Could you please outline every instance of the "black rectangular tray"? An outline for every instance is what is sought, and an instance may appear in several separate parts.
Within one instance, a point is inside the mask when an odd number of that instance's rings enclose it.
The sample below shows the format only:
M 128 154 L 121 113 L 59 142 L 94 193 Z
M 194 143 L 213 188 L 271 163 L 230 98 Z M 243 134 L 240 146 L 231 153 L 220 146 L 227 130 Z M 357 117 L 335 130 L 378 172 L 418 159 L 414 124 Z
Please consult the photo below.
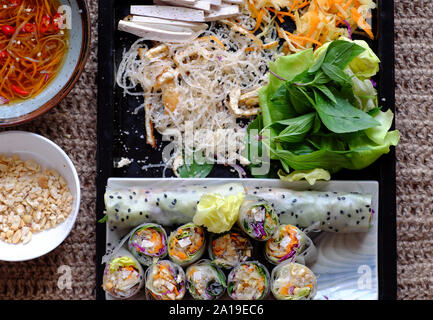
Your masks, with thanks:
M 122 90 L 116 85 L 115 74 L 123 53 L 138 38 L 117 30 L 118 21 L 128 15 L 130 5 L 137 4 L 137 0 L 99 0 L 98 87 L 98 122 L 97 126 L 98 138 L 97 163 L 97 220 L 104 216 L 104 194 L 108 177 L 162 177 L 162 168 L 141 169 L 145 162 L 155 164 L 161 162 L 161 154 L 145 143 L 144 113 L 132 114 L 141 103 L 136 97 L 124 96 Z M 383 156 L 373 165 L 363 170 L 357 171 L 344 170 L 332 176 L 333 180 L 375 180 L 379 182 L 379 227 L 378 251 L 379 300 L 395 300 L 397 287 L 396 248 L 396 212 L 395 151 L 393 147 L 389 153 Z M 376 40 L 369 43 L 381 60 L 381 67 L 376 79 L 380 103 L 384 103 L 386 107 L 395 112 L 394 64 L 394 33 L 393 0 L 378 0 L 378 9 L 373 19 L 373 30 L 376 34 Z M 96 296 L 99 301 L 105 299 L 105 294 L 101 287 L 104 267 L 101 263 L 101 258 L 105 253 L 106 225 L 95 222 L 97 239 L 96 264 Z M 211 172 L 210 177 L 236 177 L 234 173 L 221 166 L 217 166 Z M 121 168 L 114 168 L 113 162 L 122 157 L 134 159 L 131 165 Z M 140 4 L 152 3 L 152 1 L 141 1 Z M 170 176 L 170 169 L 166 176 Z

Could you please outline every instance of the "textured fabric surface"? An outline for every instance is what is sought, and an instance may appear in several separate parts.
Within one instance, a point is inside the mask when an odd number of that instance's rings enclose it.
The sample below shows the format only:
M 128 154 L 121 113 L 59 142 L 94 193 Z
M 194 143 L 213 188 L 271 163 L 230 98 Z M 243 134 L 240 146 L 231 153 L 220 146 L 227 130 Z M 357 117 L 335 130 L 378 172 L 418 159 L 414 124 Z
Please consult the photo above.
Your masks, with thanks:
M 80 211 L 75 225 L 70 234 L 60 246 L 45 256 L 28 262 L 10 263 L 0 262 L 0 300 L 5 299 L 94 299 L 96 282 L 95 268 L 96 246 L 95 221 L 96 213 L 96 188 L 95 184 L 96 172 L 96 154 L 97 136 L 96 131 L 97 111 L 97 86 L 96 82 L 97 68 L 97 0 L 88 1 L 91 18 L 92 35 L 91 52 L 86 67 L 74 88 L 64 100 L 56 107 L 41 117 L 27 124 L 11 129 L 35 132 L 49 138 L 66 152 L 74 164 L 80 178 L 82 195 Z M 60 277 L 65 274 L 66 269 L 61 266 L 70 266 L 72 280 L 70 289 L 66 286 Z
M 433 43 L 433 0 L 395 0 L 395 12 L 396 100 L 396 127 L 402 132 L 402 138 L 397 150 L 397 203 L 398 299 L 433 299 L 433 242 L 431 232 L 433 225 L 432 209 L 433 189 L 432 185 L 433 169 L 433 138 L 432 134 L 433 118 L 429 113 L 433 103 Z
M 433 225 L 432 208 L 433 188 L 431 184 L 433 176 L 433 138 L 432 134 L 433 118 L 428 112 L 433 102 L 433 0 L 395 0 L 396 105 L 396 126 L 402 133 L 401 142 L 397 149 L 397 180 L 398 292 L 398 299 L 433 299 L 433 251 L 430 231 Z M 66 151 L 76 166 L 82 184 L 82 199 L 80 212 L 76 223 L 70 235 L 60 247 L 43 257 L 29 262 L 17 263 L 0 263 L 0 299 L 95 299 L 95 222 L 96 132 L 97 12 L 97 0 L 89 0 L 92 23 L 92 44 L 91 55 L 83 74 L 73 90 L 61 104 L 42 117 L 28 124 L 14 129 L 32 131 L 43 135 L 51 139 Z M 62 265 L 71 266 L 72 276 L 71 288 L 59 289 L 58 282 Z

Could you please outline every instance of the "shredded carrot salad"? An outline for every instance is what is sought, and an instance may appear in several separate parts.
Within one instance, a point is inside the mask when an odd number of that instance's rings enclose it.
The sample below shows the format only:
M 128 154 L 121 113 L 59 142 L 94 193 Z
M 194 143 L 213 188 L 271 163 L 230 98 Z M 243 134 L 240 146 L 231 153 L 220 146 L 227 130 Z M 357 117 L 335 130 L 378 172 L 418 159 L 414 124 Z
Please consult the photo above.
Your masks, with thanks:
M 352 30 L 361 29 L 369 38 L 374 39 L 371 27 L 367 21 L 371 16 L 371 9 L 375 9 L 376 5 L 372 0 L 246 0 L 249 13 L 256 22 L 254 29 L 248 31 L 252 33 L 263 32 L 273 27 L 275 28 L 279 37 L 285 41 L 283 49 L 284 53 L 294 52 L 313 47 L 318 47 L 327 42 L 332 41 L 342 36 L 350 36 Z M 287 19 L 291 19 L 295 25 L 295 31 L 291 32 L 283 29 L 282 25 Z

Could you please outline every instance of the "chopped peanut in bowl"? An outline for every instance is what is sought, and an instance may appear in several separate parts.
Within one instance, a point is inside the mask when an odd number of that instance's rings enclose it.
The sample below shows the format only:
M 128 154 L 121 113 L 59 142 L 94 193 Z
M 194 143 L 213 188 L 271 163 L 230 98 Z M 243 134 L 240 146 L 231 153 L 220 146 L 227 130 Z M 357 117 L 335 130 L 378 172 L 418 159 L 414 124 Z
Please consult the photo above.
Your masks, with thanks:
M 21 160 L 19 156 L 15 155 L 8 157 L 4 155 L 0 155 L 0 240 L 12 244 L 25 243 L 29 243 L 32 238 L 32 234 L 55 227 L 59 224 L 65 221 L 72 210 L 73 198 L 68 187 L 65 179 L 55 170 L 44 168 L 34 160 Z

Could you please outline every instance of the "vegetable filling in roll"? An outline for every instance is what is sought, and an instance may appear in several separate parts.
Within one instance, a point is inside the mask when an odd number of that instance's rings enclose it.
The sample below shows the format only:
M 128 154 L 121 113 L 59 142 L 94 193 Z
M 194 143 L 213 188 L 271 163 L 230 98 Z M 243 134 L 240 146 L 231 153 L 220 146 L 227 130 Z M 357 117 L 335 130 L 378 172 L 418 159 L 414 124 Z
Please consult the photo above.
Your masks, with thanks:
M 278 217 L 271 206 L 264 202 L 260 202 L 249 200 L 245 200 L 241 207 L 238 218 L 238 223 L 242 230 L 246 233 L 251 237 L 257 240 L 261 241 L 265 241 L 272 237 L 278 227 L 279 223 Z
M 170 236 L 168 243 L 168 252 L 170 259 L 181 266 L 185 266 L 192 263 L 196 261 L 201 257 L 204 252 L 205 248 L 205 234 L 204 229 L 192 223 L 188 223 L 180 227 L 173 232 Z
M 143 270 L 137 261 L 131 257 L 125 256 L 121 256 L 111 260 L 107 265 L 104 272 L 103 280 L 103 284 L 102 286 L 105 291 L 112 296 L 117 298 L 124 299 L 131 297 L 137 293 L 141 289 L 144 272 Z
M 136 229 L 131 236 L 129 240 L 128 247 L 131 253 L 138 259 L 140 263 L 147 266 L 151 265 L 154 259 L 164 258 L 167 253 L 167 236 L 165 231 L 160 225 L 151 223 L 146 223 Z
M 258 262 L 243 262 L 235 267 L 230 273 L 228 277 L 228 286 L 227 290 L 230 297 L 235 300 L 259 300 L 264 298 L 269 291 L 269 273 L 264 265 Z
M 271 288 L 272 292 L 276 299 L 283 300 L 308 300 L 314 298 L 317 288 L 317 279 L 313 272 L 307 267 L 300 264 L 287 261 L 274 268 L 271 278 L 272 279 Z
M 199 300 L 212 300 L 217 299 L 223 295 L 225 291 L 226 285 L 226 278 L 223 272 L 218 268 L 212 265 L 210 260 L 204 259 L 188 267 L 186 271 L 187 282 L 187 286 L 190 293 L 194 299 Z
M 274 264 L 278 264 L 288 259 L 294 259 L 298 255 L 304 250 L 307 237 L 301 230 L 294 226 L 290 225 L 281 225 L 273 237 L 266 242 L 265 255 L 270 262 Z
M 160 300 L 180 300 L 184 297 L 185 291 L 185 274 L 182 268 L 171 261 L 165 260 L 161 260 L 148 268 L 146 272 L 146 288 L 153 298 Z
M 210 241 L 209 248 L 209 254 L 212 260 L 213 264 L 225 268 L 229 269 L 235 266 L 240 262 L 243 262 L 251 258 L 252 254 L 252 245 L 249 239 L 243 236 L 237 232 L 229 232 L 217 236 Z

